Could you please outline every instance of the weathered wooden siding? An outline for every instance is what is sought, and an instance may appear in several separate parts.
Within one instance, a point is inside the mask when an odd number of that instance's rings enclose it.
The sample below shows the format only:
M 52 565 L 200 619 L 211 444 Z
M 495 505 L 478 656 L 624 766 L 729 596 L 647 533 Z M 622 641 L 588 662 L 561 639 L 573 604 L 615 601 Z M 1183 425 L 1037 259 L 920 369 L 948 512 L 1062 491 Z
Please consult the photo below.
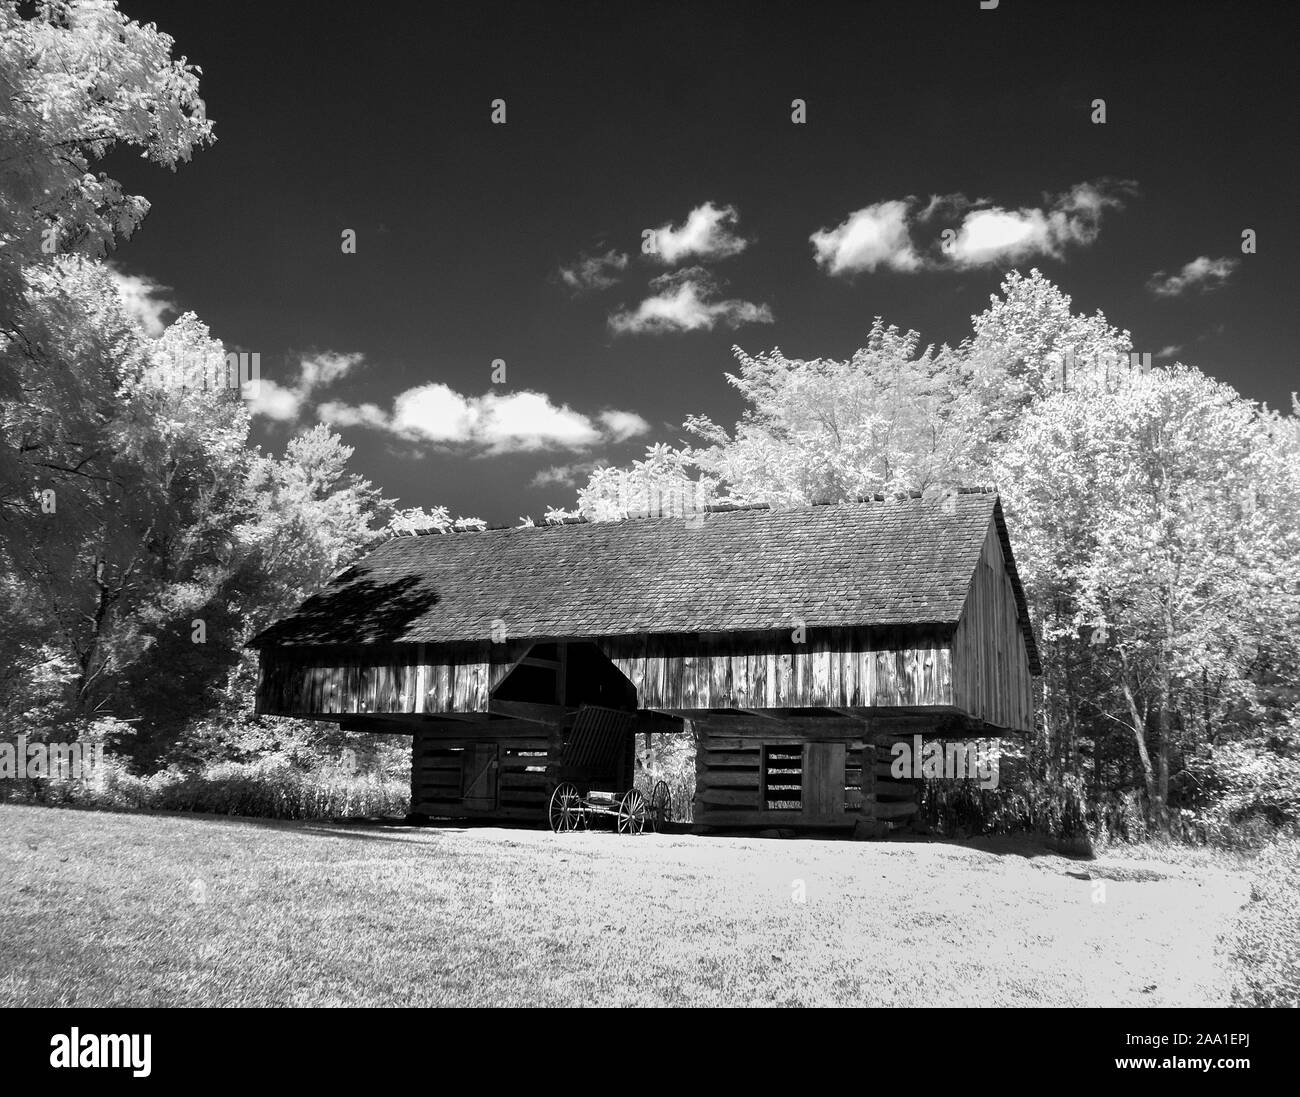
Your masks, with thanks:
M 256 712 L 260 715 L 330 716 L 351 714 L 400 714 L 475 713 L 488 711 L 490 694 L 532 644 L 516 641 L 507 643 L 440 647 L 436 652 L 421 645 L 370 648 L 262 649 Z
M 1019 731 L 1033 730 L 1033 696 L 1028 654 L 1017 610 L 1015 596 L 996 529 L 991 525 L 978 563 L 962 615 L 952 640 L 952 678 L 953 700 L 958 708 L 995 727 Z
M 603 704 L 628 704 L 610 684 L 635 687 L 637 707 L 672 712 L 816 709 L 965 713 L 998 728 L 1032 729 L 1032 691 L 1027 651 L 999 540 L 991 524 L 956 633 L 937 627 L 901 630 L 811 630 L 803 643 L 794 643 L 790 633 L 609 636 L 566 647 L 593 653 L 577 675 L 570 675 L 570 705 L 581 698 Z M 257 708 L 258 713 L 325 718 L 363 714 L 477 714 L 492 710 L 492 694 L 533 645 L 523 640 L 493 645 L 263 649 Z M 579 689 L 599 685 L 610 697 L 580 696 Z M 558 698 L 537 696 L 526 699 L 550 702 Z
M 605 637 L 595 642 L 637 690 L 639 707 L 670 711 L 765 708 L 898 708 L 949 707 L 954 703 L 949 645 L 937 634 L 913 641 L 908 647 L 882 647 L 861 631 L 825 630 L 796 645 L 785 632 L 760 638 L 730 635 Z M 503 644 L 427 649 L 420 645 L 369 649 L 263 649 L 257 711 L 269 715 L 426 714 L 488 712 L 490 695 L 530 646 L 526 641 Z
M 873 639 L 866 630 L 823 630 L 807 634 L 807 643 L 794 643 L 789 632 L 759 637 L 702 634 L 698 636 L 603 637 L 596 642 L 637 689 L 640 707 L 685 712 L 713 709 L 860 708 L 904 708 L 945 707 L 953 705 L 950 648 L 941 634 L 910 638 L 906 646 L 888 646 L 888 633 Z

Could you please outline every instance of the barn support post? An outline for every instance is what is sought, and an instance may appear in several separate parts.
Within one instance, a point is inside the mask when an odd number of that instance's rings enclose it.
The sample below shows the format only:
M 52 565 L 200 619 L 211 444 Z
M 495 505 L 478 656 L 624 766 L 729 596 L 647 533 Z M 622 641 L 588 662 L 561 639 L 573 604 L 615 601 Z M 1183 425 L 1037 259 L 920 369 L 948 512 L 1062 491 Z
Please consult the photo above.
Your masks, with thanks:
M 702 817 L 701 789 L 705 788 L 707 777 L 707 769 L 706 752 L 708 736 L 708 721 L 702 718 L 691 719 L 691 732 L 695 747 L 695 783 L 692 807 L 692 816 L 695 823 L 694 830 L 700 830 Z
M 888 824 L 877 818 L 876 809 L 877 803 L 878 749 L 879 738 L 874 720 L 867 717 L 863 719 L 864 727 L 863 745 L 861 753 L 861 806 L 859 816 L 854 828 L 854 839 L 877 839 L 885 837 L 888 832 Z

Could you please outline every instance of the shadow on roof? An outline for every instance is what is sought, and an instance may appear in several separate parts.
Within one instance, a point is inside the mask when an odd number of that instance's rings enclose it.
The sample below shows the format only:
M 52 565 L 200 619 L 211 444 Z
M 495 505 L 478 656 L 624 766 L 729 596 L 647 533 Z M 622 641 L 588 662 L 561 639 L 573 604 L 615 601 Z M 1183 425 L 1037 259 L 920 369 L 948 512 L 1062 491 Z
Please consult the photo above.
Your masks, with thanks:
M 325 645 L 380 644 L 396 642 L 410 625 L 440 601 L 437 593 L 426 588 L 418 576 L 407 576 L 379 584 L 363 576 L 342 586 L 332 587 L 309 599 L 289 618 L 271 626 L 256 638 L 256 643 Z

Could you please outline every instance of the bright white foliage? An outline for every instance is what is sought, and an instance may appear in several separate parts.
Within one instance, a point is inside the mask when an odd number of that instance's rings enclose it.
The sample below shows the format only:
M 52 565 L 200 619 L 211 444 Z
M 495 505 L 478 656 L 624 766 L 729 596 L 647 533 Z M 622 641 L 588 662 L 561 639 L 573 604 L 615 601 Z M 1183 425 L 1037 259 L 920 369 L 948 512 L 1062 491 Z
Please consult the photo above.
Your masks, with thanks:
M 1152 804 L 1167 796 L 1170 756 L 1212 742 L 1214 734 L 1260 734 L 1258 727 L 1300 728 L 1300 518 L 1300 400 L 1289 417 L 1266 410 L 1189 366 L 1144 371 L 1128 332 L 1112 328 L 1103 314 L 1075 315 L 1070 298 L 1037 272 L 1010 274 L 960 346 L 922 349 L 918 335 L 874 322 L 864 347 L 848 359 L 789 360 L 778 350 L 755 356 L 736 348 L 739 371 L 727 377 L 746 402 L 742 417 L 730 432 L 701 415 L 685 421 L 700 443 L 694 447 L 655 446 L 628 468 L 598 468 L 578 497 L 580 511 L 596 521 L 656 512 L 656 502 L 698 492 L 706 499 L 793 505 L 956 486 L 996 485 L 1001 493 L 1046 664 L 1044 718 L 1048 753 L 1073 773 L 1079 729 L 1120 729 L 1137 747 Z
M 199 68 L 172 57 L 173 40 L 151 24 L 142 25 L 121 14 L 109 0 L 76 0 L 38 4 L 33 18 L 23 18 L 16 0 L 0 0 L 0 147 L 5 151 L 0 179 L 0 299 L 15 301 L 24 267 L 49 260 L 54 251 L 100 256 L 121 236 L 129 236 L 149 209 L 145 198 L 124 194 L 118 182 L 90 166 L 119 146 L 139 148 L 141 156 L 171 169 L 214 138 L 198 90 Z

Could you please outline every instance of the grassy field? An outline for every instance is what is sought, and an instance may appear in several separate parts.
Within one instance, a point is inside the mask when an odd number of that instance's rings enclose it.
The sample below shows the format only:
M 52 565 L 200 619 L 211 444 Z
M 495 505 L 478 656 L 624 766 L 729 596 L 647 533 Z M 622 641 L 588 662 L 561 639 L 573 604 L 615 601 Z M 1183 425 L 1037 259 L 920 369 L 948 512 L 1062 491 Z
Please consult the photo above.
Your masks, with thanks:
M 1023 842 L 832 842 L 511 830 L 330 825 L 199 816 L 114 814 L 0 805 L 0 1005 L 437 1005 L 441 1004 L 630 1005 L 1202 1005 L 1227 1003 L 1228 983 L 1219 936 L 1249 898 L 1247 865 L 1211 855 L 1072 861 Z

